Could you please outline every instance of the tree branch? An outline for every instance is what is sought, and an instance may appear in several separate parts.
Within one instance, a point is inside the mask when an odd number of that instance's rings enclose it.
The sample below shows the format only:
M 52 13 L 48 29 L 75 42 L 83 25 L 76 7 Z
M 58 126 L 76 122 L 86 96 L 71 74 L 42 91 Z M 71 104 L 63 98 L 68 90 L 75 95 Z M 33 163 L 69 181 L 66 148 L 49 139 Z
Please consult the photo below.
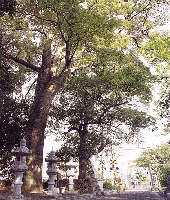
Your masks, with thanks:
M 33 70 L 34 71 L 39 72 L 40 70 L 40 68 L 36 66 L 21 59 L 17 57 L 11 55 L 7 53 L 4 54 L 5 57 L 14 61 L 17 63 L 21 64 Z
M 67 42 L 67 41 L 62 30 L 61 25 L 59 14 L 57 11 L 58 24 L 59 29 L 61 36 L 65 43 Z
M 133 39 L 135 43 L 138 48 L 141 48 L 141 46 L 139 46 L 138 42 L 136 37 L 132 36 L 131 38 Z
M 46 36 L 44 37 L 47 37 L 45 32 L 44 31 L 37 28 L 38 29 L 34 29 L 30 28 L 29 30 L 35 32 L 41 33 L 42 34 Z M 14 30 L 19 31 L 28 31 L 28 29 L 25 29 L 20 27 L 20 28 L 13 29 L 12 31 L 16 31 Z
M 120 106 L 128 103 L 128 101 L 124 101 L 126 102 L 118 103 L 114 104 L 109 106 L 110 107 L 105 108 L 101 114 L 98 118 L 94 123 L 95 124 L 101 124 L 102 123 L 101 120 L 102 118 L 111 108 Z
M 79 39 L 78 38 L 77 43 L 73 52 L 71 56 L 70 60 L 72 60 L 78 47 L 79 43 Z
M 64 15 L 63 13 L 62 15 L 63 17 L 67 24 L 68 24 L 70 31 L 70 33 L 72 34 L 68 35 L 68 40 L 72 37 L 73 33 L 73 31 L 71 27 L 71 25 L 68 20 Z
M 74 130 L 78 131 L 78 128 L 74 127 L 72 127 L 67 131 L 70 132 Z
M 34 80 L 34 81 L 29 88 L 25 96 L 25 100 L 26 98 L 26 97 L 29 93 L 32 87 L 37 80 L 38 79 Z
M 142 9 L 135 13 L 134 14 L 133 13 L 134 11 L 133 11 L 130 13 L 124 18 L 128 20 L 132 20 L 133 18 L 136 17 L 138 14 L 142 13 L 142 12 L 147 10 L 151 8 L 151 6 L 150 7 L 148 7 L 151 4 L 151 0 L 149 1 L 149 3 L 143 8 Z M 137 6 L 136 3 L 134 7 L 136 7 Z M 133 15 L 132 14 L 133 14 Z
M 68 41 L 66 43 L 66 49 L 65 62 L 65 69 L 67 69 L 71 61 L 70 56 L 70 45 Z

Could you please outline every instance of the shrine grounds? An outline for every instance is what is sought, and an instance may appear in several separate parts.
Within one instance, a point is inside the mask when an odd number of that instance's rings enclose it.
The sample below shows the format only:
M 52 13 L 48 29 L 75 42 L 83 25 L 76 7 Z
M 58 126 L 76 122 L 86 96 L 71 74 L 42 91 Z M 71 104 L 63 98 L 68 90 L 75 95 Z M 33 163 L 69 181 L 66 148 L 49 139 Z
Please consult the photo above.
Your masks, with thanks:
M 110 191 L 110 195 L 108 192 L 106 196 L 95 196 L 91 194 L 87 194 L 79 195 L 81 194 L 72 195 L 64 194 L 56 197 L 52 196 L 48 196 L 43 193 L 23 193 L 24 197 L 24 200 L 170 200 L 170 196 L 169 198 L 165 196 L 161 196 L 158 192 L 154 192 L 145 190 L 127 190 L 124 192 L 119 194 L 114 192 Z M 0 189 L 0 200 L 6 200 L 8 196 L 12 195 L 12 191 L 8 191 L 7 189 Z

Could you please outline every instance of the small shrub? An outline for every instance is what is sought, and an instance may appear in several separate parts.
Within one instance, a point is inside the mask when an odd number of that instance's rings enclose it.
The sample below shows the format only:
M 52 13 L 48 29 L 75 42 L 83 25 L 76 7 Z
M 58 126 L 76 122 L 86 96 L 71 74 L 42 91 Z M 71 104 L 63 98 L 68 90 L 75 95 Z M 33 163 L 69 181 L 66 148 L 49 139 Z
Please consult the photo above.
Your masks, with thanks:
M 116 186 L 114 185 L 112 185 L 112 180 L 110 179 L 106 179 L 103 183 L 103 187 L 104 189 L 108 189 L 111 190 L 116 189 Z

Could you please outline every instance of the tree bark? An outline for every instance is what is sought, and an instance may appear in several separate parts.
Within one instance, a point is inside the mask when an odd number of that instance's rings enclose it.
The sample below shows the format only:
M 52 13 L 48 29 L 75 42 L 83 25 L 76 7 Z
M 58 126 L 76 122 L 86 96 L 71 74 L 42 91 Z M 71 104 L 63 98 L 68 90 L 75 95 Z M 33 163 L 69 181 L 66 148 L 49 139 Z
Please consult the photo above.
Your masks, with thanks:
M 79 157 L 79 175 L 78 179 L 85 180 L 86 179 L 87 171 L 88 158 Z
M 79 153 L 79 177 L 77 178 L 84 180 L 86 179 L 87 170 L 87 166 L 89 157 L 89 155 L 87 155 L 86 146 L 86 139 L 87 135 L 88 131 L 87 133 L 87 129 L 86 125 L 82 125 L 84 126 L 80 126 L 79 133 L 80 140 Z
M 30 112 L 29 119 L 27 127 L 28 143 L 28 147 L 33 151 L 28 163 L 29 169 L 27 172 L 25 179 L 25 190 L 29 191 L 35 189 L 42 190 L 42 172 L 43 156 L 44 138 L 44 134 L 48 116 L 49 110 L 53 99 L 58 91 L 62 88 L 66 81 L 71 71 L 68 69 L 63 70 L 57 77 L 52 71 L 51 52 L 51 46 L 49 42 L 45 47 L 43 53 L 42 60 L 42 64 L 40 72 L 38 74 L 37 84 L 35 90 L 35 94 L 33 103 Z

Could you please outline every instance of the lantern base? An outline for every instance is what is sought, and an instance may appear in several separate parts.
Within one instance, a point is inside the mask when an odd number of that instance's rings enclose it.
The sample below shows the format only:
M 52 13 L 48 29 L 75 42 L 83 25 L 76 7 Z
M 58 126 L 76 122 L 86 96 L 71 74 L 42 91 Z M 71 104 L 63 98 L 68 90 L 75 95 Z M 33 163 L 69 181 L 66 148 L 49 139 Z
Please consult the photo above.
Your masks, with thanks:
M 69 191 L 69 190 L 64 193 L 69 194 L 77 194 L 79 192 L 77 191 Z
M 58 198 L 62 196 L 62 195 L 58 193 L 59 191 L 60 190 L 56 191 L 55 190 L 53 191 L 48 191 L 44 194 L 49 198 L 50 197 L 55 198 L 53 197 Z
M 12 196 L 8 196 L 7 199 L 8 200 L 24 200 L 26 198 L 22 195 L 10 195 Z

